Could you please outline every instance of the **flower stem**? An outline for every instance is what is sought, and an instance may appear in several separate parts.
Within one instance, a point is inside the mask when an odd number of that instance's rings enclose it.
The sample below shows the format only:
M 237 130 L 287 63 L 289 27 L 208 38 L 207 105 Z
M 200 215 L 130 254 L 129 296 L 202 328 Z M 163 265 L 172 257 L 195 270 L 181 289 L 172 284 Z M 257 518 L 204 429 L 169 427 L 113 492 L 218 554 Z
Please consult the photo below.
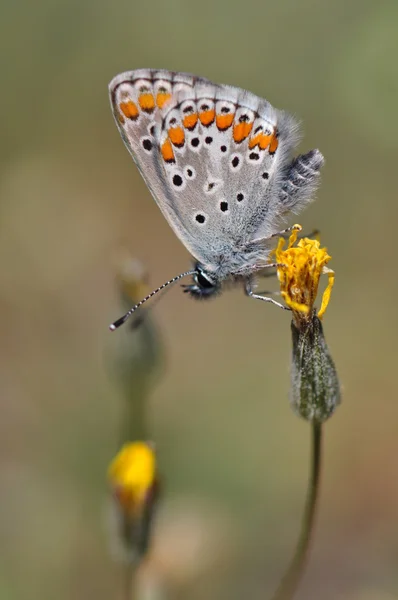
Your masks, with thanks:
M 130 563 L 124 566 L 125 569 L 124 580 L 125 585 L 124 590 L 124 594 L 123 596 L 124 600 L 134 600 L 135 577 L 136 573 L 136 565 Z
M 311 457 L 311 469 L 308 487 L 306 504 L 303 517 L 301 532 L 293 558 L 274 595 L 272 600 L 290 600 L 294 595 L 305 568 L 307 556 L 309 551 L 316 513 L 321 470 L 322 446 L 322 423 L 313 421 L 311 424 L 312 432 Z

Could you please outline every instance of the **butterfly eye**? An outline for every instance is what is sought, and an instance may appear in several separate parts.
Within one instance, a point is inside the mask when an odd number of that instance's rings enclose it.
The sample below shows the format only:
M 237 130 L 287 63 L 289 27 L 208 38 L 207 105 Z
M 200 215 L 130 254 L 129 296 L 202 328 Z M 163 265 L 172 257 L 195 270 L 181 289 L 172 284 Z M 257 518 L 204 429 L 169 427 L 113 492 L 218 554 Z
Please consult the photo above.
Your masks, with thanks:
M 193 275 L 194 284 L 192 285 L 186 286 L 184 291 L 189 293 L 192 296 L 198 298 L 205 298 L 210 297 L 215 295 L 221 291 L 221 286 L 219 280 L 214 278 L 214 275 L 206 272 L 200 263 L 195 264 L 195 271 Z
M 215 284 L 208 277 L 205 273 L 199 270 L 198 271 L 195 275 L 194 278 L 197 284 L 202 288 L 207 289 L 211 289 L 215 287 Z

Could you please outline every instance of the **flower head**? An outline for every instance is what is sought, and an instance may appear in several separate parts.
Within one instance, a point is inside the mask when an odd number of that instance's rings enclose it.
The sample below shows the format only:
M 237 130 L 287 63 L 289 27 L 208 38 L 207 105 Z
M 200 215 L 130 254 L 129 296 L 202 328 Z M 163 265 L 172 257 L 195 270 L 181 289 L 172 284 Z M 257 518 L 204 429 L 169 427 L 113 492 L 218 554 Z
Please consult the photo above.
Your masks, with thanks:
M 321 274 L 328 274 L 329 282 L 322 298 L 321 306 L 317 317 L 322 318 L 329 302 L 331 292 L 334 282 L 334 272 L 325 266 L 331 258 L 326 248 L 322 248 L 319 241 L 306 238 L 302 239 L 295 245 L 301 226 L 297 225 L 294 229 L 288 241 L 288 246 L 284 250 L 285 239 L 280 237 L 275 253 L 276 259 L 279 264 L 277 271 L 281 289 L 281 294 L 285 302 L 292 310 L 297 323 L 308 320 L 308 316 L 312 313 Z
M 306 420 L 321 423 L 330 417 L 341 400 L 340 387 L 336 369 L 324 336 L 321 319 L 328 305 L 334 281 L 334 272 L 325 266 L 331 258 L 326 249 L 322 248 L 318 240 L 303 238 L 296 244 L 298 232 L 302 229 L 300 225 L 295 225 L 285 250 L 285 239 L 281 238 L 275 251 L 276 258 L 278 265 L 277 270 L 282 296 L 287 306 L 291 308 L 293 316 L 291 327 L 292 339 L 291 389 L 290 394 L 292 406 L 296 413 Z M 329 278 L 328 285 L 323 294 L 321 306 L 318 315 L 314 308 L 320 277 L 324 272 Z
M 142 442 L 126 443 L 112 462 L 108 470 L 108 477 L 116 498 L 122 510 L 126 516 L 135 517 L 139 516 L 145 508 L 152 491 L 156 483 L 157 478 L 156 471 L 156 459 L 154 450 L 148 443 Z
M 110 465 L 108 472 L 108 478 L 113 492 L 110 517 L 112 517 L 111 542 L 114 556 L 128 563 L 137 565 L 148 551 L 151 537 L 153 518 L 159 494 L 159 490 L 155 452 L 151 444 L 144 442 L 125 443 Z

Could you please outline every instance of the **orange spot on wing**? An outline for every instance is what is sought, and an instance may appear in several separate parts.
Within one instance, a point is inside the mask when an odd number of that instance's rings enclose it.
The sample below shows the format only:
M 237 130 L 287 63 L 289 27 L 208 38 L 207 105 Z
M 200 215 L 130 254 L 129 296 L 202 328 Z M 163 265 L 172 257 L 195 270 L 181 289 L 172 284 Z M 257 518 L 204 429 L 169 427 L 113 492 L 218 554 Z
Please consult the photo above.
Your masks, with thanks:
M 267 135 L 263 133 L 260 133 L 250 139 L 249 144 L 249 149 L 253 149 L 258 145 L 261 150 L 265 150 L 268 146 L 269 145 L 272 138 L 272 135 Z
M 200 122 L 205 126 L 209 126 L 214 121 L 215 117 L 215 110 L 213 109 L 211 110 L 204 111 L 199 114 L 199 116 Z
M 262 134 L 261 133 L 256 135 L 249 140 L 249 149 L 252 149 L 259 145 Z
M 153 96 L 151 93 L 143 92 L 139 97 L 138 101 L 141 108 L 144 112 L 148 112 L 149 113 L 153 112 L 153 111 L 155 107 L 155 101 Z
M 122 113 L 123 113 L 125 117 L 133 120 L 137 119 L 137 118 L 139 114 L 139 110 L 135 103 L 131 101 L 126 101 L 128 102 L 123 102 L 119 104 L 119 108 Z
M 169 138 L 173 144 L 174 145 L 178 147 L 180 147 L 184 145 L 185 141 L 185 136 L 184 131 L 181 127 L 177 126 L 178 127 L 173 127 L 168 130 L 168 134 Z
M 159 91 L 156 98 L 156 103 L 159 108 L 162 108 L 165 103 L 171 98 L 171 94 L 167 92 L 163 92 Z
M 276 131 L 272 134 L 271 139 L 271 141 L 269 147 L 269 152 L 270 154 L 274 154 L 278 147 L 279 142 L 278 141 L 278 132 Z
M 235 126 L 233 132 L 233 137 L 235 142 L 238 143 L 242 142 L 245 138 L 247 138 L 250 133 L 253 126 L 253 123 L 242 122 L 236 125 Z
M 272 139 L 272 135 L 273 134 L 269 135 L 262 134 L 261 137 L 259 144 L 259 147 L 263 150 L 265 150 L 269 145 Z
M 228 113 L 230 114 L 226 114 L 216 115 L 216 124 L 218 129 L 222 131 L 226 130 L 227 129 L 231 126 L 235 115 L 232 113 Z
M 170 140 L 167 138 L 164 142 L 161 147 L 161 152 L 162 156 L 166 163 L 167 162 L 175 162 L 175 158 L 173 149 Z
M 190 130 L 194 129 L 197 123 L 198 119 L 198 114 L 196 113 L 192 113 L 194 114 L 190 114 L 183 118 L 183 125 L 186 129 Z

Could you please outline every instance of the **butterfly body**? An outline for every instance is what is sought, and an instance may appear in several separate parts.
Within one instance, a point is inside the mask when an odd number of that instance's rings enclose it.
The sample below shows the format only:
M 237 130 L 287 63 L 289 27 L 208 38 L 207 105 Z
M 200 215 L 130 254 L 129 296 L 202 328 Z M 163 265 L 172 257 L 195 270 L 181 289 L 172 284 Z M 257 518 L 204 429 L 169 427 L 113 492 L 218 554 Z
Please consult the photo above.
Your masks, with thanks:
M 185 288 L 194 295 L 208 297 L 219 291 L 224 280 L 245 281 L 269 262 L 271 236 L 280 229 L 289 214 L 298 212 L 310 201 L 318 183 L 323 157 L 317 149 L 292 160 L 292 153 L 298 141 L 298 126 L 293 117 L 275 108 L 266 100 L 239 88 L 217 84 L 193 75 L 162 70 L 141 69 L 120 74 L 109 85 L 112 110 L 121 135 L 155 200 L 174 231 L 195 259 L 194 284 Z

